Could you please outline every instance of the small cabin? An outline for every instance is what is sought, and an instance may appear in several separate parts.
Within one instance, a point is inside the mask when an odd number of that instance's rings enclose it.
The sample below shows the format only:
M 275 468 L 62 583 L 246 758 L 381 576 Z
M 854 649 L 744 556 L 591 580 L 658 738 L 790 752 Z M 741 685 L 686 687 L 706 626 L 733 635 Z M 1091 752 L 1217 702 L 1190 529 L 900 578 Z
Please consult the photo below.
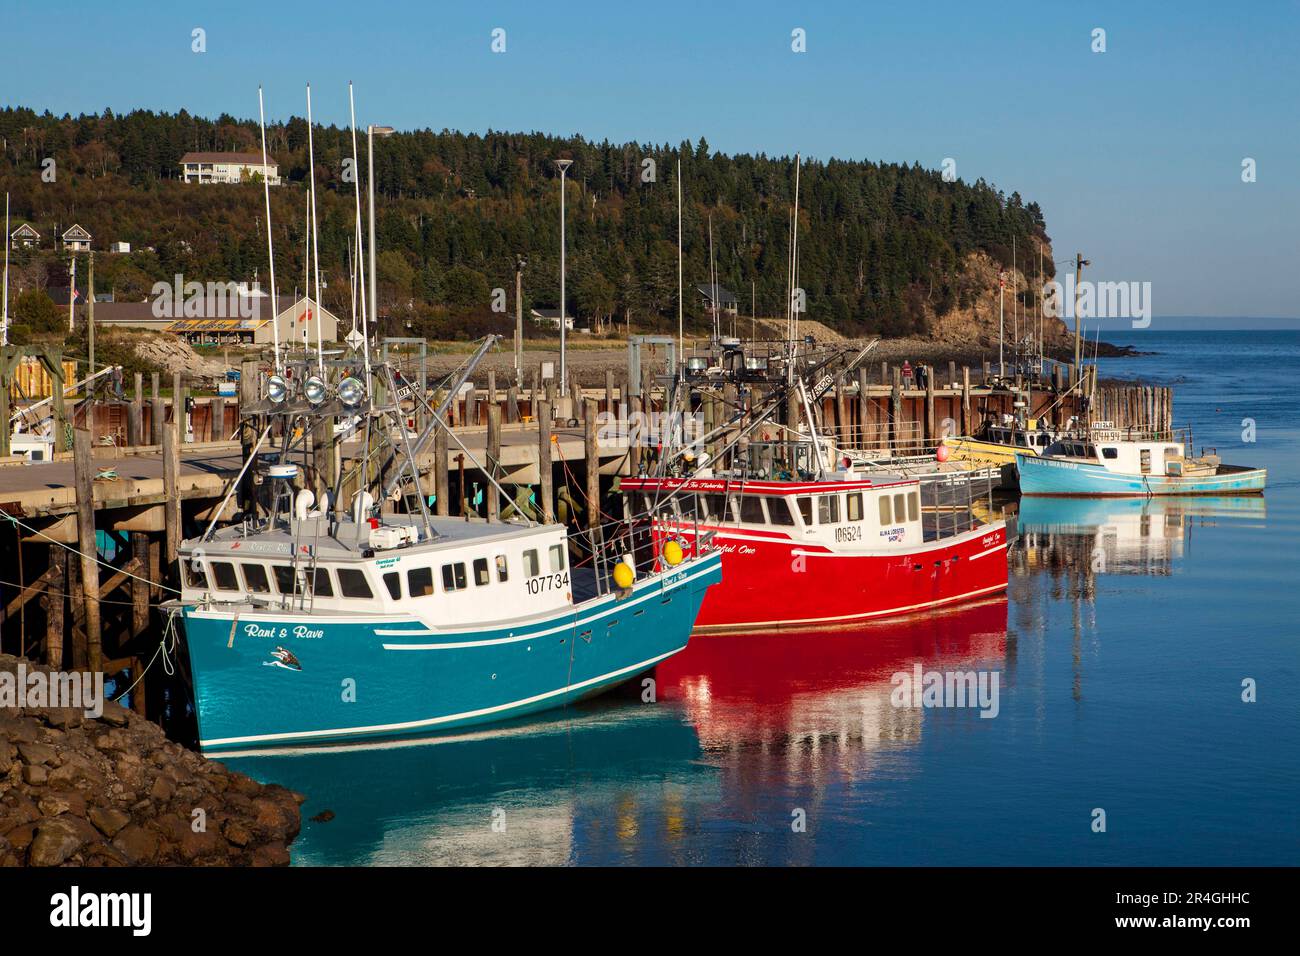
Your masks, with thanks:
M 1100 465 L 1112 472 L 1133 475 L 1163 475 L 1181 474 L 1186 460 L 1183 445 L 1177 442 L 1151 441 L 1108 441 L 1101 439 L 1074 438 L 1061 440 L 1050 445 L 1042 454 L 1046 457 L 1073 460 Z
M 990 425 L 986 431 L 986 441 L 993 443 L 1020 448 L 1032 448 L 1041 451 L 1049 446 L 1053 440 L 1053 436 L 1050 432 L 1040 430 L 1028 431 L 1022 428 L 999 425 Z

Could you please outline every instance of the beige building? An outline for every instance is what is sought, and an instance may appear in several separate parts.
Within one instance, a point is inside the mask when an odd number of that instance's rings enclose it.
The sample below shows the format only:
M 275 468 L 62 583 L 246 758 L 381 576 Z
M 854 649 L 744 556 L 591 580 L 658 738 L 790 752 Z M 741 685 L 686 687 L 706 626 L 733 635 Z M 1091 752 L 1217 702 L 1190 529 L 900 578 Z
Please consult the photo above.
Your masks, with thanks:
M 234 309 L 228 301 L 207 300 L 186 302 L 181 315 L 169 314 L 169 309 L 159 307 L 159 301 L 127 303 L 96 303 L 96 324 L 172 333 L 192 343 L 270 345 L 275 341 L 275 329 L 278 324 L 280 345 L 301 348 L 305 340 L 313 349 L 317 340 L 316 322 L 321 322 L 320 338 L 325 344 L 339 341 L 339 319 L 327 310 L 318 309 L 312 299 L 304 297 L 293 303 L 290 296 L 280 300 L 281 310 L 274 326 L 270 317 L 270 297 L 264 294 L 241 297 Z
M 180 161 L 183 180 L 188 183 L 239 183 L 249 181 L 256 175 L 265 175 L 269 185 L 280 185 L 280 180 L 277 163 L 269 159 L 264 166 L 261 154 L 230 152 L 190 152 L 183 155 Z

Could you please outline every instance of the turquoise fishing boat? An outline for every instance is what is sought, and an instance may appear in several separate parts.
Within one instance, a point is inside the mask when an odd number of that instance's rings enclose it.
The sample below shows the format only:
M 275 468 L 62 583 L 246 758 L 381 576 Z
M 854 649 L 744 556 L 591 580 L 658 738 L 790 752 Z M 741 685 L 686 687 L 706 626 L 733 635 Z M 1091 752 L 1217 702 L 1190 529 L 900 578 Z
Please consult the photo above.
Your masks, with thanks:
M 583 531 L 574 546 L 582 560 L 571 564 L 570 533 L 565 525 L 431 516 L 417 463 L 468 374 L 494 340 L 490 338 L 449 390 L 420 435 L 408 431 L 410 401 L 423 401 L 422 390 L 399 386 L 394 367 L 379 366 L 387 398 L 372 400 L 348 367 L 332 372 L 313 360 L 267 376 L 266 399 L 251 410 L 268 422 L 234 486 L 247 491 L 235 524 L 207 531 L 179 547 L 182 595 L 167 607 L 183 624 L 202 750 L 213 752 L 429 735 L 560 707 L 629 680 L 685 648 L 707 589 L 721 580 L 721 554 L 684 555 L 675 544 L 638 562 L 631 537 Z M 376 496 L 358 489 L 347 509 L 337 508 L 344 470 L 329 483 L 330 468 L 348 457 L 377 463 Z M 280 447 L 260 452 L 273 431 Z M 331 429 L 340 419 L 353 423 L 344 432 Z

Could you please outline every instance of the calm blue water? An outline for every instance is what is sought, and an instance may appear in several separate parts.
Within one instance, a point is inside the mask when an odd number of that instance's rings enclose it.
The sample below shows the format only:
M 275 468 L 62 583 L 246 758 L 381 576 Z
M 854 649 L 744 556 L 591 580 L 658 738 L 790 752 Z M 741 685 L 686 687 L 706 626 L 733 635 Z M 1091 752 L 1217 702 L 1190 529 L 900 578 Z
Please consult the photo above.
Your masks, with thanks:
M 1226 461 L 1268 466 L 1271 480 L 1264 500 L 1154 503 L 1030 502 L 1025 505 L 1008 598 L 946 614 L 832 635 L 703 638 L 658 673 L 659 703 L 644 705 L 634 693 L 611 696 L 554 718 L 425 745 L 229 760 L 233 766 L 308 794 L 304 817 L 332 810 L 329 822 L 307 822 L 292 850 L 297 864 L 1294 864 L 1300 861 L 1300 694 L 1300 444 L 1295 412 L 1300 381 L 1300 333 L 1147 333 L 1113 337 L 1160 354 L 1103 362 L 1103 373 L 1176 385 L 1176 418 L 1194 424 L 1197 443 L 1217 446 Z M 999 714 L 988 720 L 969 710 L 892 707 L 890 676 L 920 663 L 924 670 L 978 669 L 999 674 Z M 1242 702 L 1242 680 L 1256 681 L 1258 702 Z M 1241 441 L 1245 417 L 1256 422 L 1256 442 Z M 1106 833 L 1092 832 L 1095 808 L 1106 811 Z

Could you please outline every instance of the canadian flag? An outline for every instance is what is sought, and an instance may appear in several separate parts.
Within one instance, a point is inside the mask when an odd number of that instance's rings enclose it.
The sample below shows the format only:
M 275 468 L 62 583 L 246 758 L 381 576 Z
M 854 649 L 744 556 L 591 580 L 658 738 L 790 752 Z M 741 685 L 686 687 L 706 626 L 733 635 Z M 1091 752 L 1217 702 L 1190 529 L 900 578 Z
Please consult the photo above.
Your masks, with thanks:
M 304 312 L 301 318 L 302 322 L 306 323 L 310 321 L 312 317 L 312 312 L 310 308 L 307 308 Z

